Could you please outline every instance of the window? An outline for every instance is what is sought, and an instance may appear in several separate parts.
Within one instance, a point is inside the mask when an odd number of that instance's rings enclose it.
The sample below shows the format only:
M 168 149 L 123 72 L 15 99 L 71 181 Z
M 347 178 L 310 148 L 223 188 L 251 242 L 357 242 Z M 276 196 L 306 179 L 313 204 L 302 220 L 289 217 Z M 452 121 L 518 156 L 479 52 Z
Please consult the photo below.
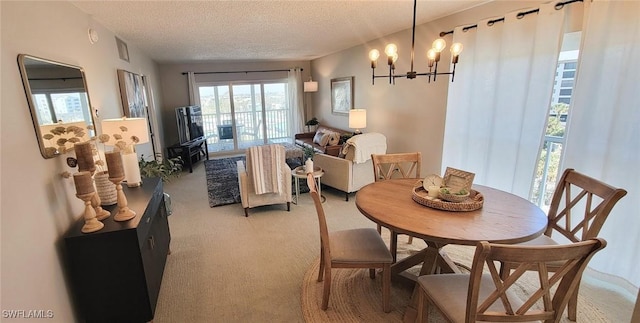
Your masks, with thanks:
M 580 32 L 565 34 L 556 72 L 551 105 L 549 111 L 546 130 L 543 144 L 540 150 L 537 168 L 530 200 L 546 210 L 555 189 L 563 149 L 566 124 L 570 115 L 570 104 L 573 91 L 574 79 L 577 70 L 578 50 L 580 43 Z
M 271 81 L 234 83 L 198 84 L 199 101 L 203 111 L 204 129 L 211 152 L 230 151 L 245 149 L 251 146 L 279 142 L 290 142 L 293 135 L 291 118 L 293 109 L 288 105 L 287 95 L 288 87 L 286 80 L 273 80 Z
M 42 124 L 52 124 L 58 122 L 72 122 L 83 121 L 85 120 L 84 111 L 88 111 L 88 101 L 86 97 L 86 92 L 44 92 L 34 93 L 33 97 L 36 107 L 36 112 L 38 115 L 38 120 L 41 120 Z

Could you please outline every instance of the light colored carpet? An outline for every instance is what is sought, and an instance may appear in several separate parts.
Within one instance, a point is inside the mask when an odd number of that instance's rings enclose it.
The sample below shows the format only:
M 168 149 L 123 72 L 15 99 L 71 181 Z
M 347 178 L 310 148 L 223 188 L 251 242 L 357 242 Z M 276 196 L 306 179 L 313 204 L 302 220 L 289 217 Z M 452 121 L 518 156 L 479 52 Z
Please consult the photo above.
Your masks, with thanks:
M 178 322 L 304 322 L 301 298 L 302 286 L 305 275 L 319 254 L 319 237 L 317 219 L 309 194 L 302 194 L 298 205 L 291 205 L 291 212 L 281 205 L 250 209 L 248 218 L 244 218 L 241 204 L 235 204 L 210 208 L 208 202 L 204 163 L 196 163 L 193 173 L 184 172 L 181 177 L 165 184 L 165 191 L 172 196 L 173 213 L 169 218 L 172 254 L 168 256 L 154 319 L 155 323 Z M 327 214 L 328 227 L 332 230 L 338 230 L 362 227 L 376 228 L 374 224 L 359 213 L 352 194 L 349 202 L 344 202 L 344 193 L 329 189 L 322 189 L 327 200 L 323 205 Z M 637 291 L 631 294 L 605 283 L 595 294 L 600 295 L 595 306 L 609 322 L 629 322 Z M 379 305 L 379 301 L 373 300 L 373 305 Z M 375 312 L 383 312 L 377 306 Z M 406 236 L 399 241 L 406 242 Z

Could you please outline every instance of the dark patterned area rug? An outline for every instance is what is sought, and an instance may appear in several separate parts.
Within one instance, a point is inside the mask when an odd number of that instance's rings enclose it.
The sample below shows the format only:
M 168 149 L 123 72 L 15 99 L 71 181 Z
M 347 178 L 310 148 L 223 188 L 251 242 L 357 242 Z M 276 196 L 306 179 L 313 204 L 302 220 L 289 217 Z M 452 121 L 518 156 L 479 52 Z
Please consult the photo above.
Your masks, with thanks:
M 239 188 L 237 172 L 237 160 L 245 160 L 245 156 L 238 156 L 236 157 L 223 158 L 217 159 L 205 160 L 205 167 L 209 204 L 210 207 L 232 204 L 241 202 Z M 301 159 L 293 158 L 285 160 L 291 169 L 302 165 Z M 306 181 L 300 180 L 300 192 L 305 193 L 309 191 Z M 295 192 L 295 183 L 292 177 L 292 192 Z

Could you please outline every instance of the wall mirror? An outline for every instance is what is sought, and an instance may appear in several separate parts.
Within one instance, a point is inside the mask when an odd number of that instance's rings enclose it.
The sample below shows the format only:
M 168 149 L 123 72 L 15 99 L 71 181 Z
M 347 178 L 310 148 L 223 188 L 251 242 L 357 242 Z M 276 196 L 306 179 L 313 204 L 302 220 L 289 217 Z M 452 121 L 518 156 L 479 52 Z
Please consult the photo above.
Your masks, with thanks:
M 88 94 L 84 72 L 81 67 L 66 64 L 23 54 L 19 54 L 18 63 L 29 107 L 41 153 L 44 158 L 53 158 L 73 148 L 75 143 L 88 140 L 95 135 L 95 126 Z

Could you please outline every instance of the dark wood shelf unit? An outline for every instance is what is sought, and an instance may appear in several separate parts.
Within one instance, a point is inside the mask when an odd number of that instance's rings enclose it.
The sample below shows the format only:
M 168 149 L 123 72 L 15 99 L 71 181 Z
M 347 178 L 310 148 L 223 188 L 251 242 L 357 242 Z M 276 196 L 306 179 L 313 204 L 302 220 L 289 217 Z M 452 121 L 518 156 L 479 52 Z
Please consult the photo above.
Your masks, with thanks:
M 133 188 L 123 187 L 128 203 L 129 208 L 137 213 L 135 218 L 122 222 L 112 220 L 117 211 L 117 205 L 104 207 L 111 212 L 111 216 L 103 221 L 106 226 L 97 232 L 85 234 L 80 231 L 85 221 L 81 219 L 71 227 L 64 238 L 69 276 L 73 293 L 78 305 L 82 322 L 148 322 L 153 320 L 154 314 L 167 256 L 169 252 L 170 234 L 162 182 L 159 178 L 144 178 L 142 186 Z
M 180 156 L 191 173 L 193 172 L 193 163 L 200 161 L 204 156 L 208 161 L 209 157 L 208 149 L 206 141 L 206 137 L 202 137 L 182 144 L 175 144 L 171 146 L 167 147 L 169 158 L 174 158 Z

